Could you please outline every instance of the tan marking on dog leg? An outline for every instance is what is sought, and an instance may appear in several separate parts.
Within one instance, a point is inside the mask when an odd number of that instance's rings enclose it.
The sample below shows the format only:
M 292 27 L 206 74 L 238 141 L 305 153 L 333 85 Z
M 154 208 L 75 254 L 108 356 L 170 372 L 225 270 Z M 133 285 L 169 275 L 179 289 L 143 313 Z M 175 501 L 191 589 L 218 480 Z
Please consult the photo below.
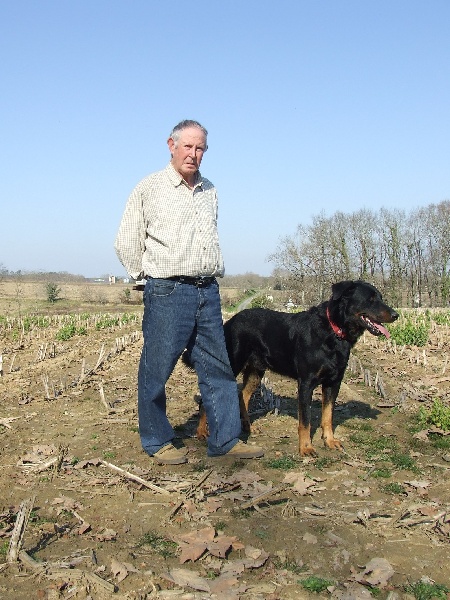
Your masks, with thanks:
M 205 411 L 203 405 L 200 408 L 200 412 L 199 423 L 196 431 L 196 435 L 198 439 L 202 439 L 203 440 L 207 439 L 209 432 L 208 430 L 207 419 Z
M 321 419 L 322 437 L 327 448 L 341 450 L 343 449 L 340 441 L 334 437 L 332 420 L 333 416 L 333 401 L 323 391 L 322 398 L 322 414 Z
M 309 424 L 306 428 L 299 420 L 298 432 L 299 438 L 299 452 L 301 456 L 313 456 L 317 454 L 311 442 L 311 428 Z
M 243 375 L 243 385 L 242 390 L 239 396 L 240 404 L 240 411 L 242 423 L 242 427 L 245 432 L 250 433 L 251 429 L 250 420 L 248 414 L 248 408 L 250 400 L 253 394 L 258 388 L 261 382 L 261 377 L 257 371 L 249 368 L 244 370 Z

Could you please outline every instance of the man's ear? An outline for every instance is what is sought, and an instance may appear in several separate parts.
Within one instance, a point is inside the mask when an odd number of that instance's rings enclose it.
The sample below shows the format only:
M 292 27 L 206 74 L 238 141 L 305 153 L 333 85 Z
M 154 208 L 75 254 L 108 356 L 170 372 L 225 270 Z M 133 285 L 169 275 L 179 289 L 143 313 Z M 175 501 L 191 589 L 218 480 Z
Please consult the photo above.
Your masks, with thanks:
M 174 138 L 169 137 L 169 140 L 168 138 L 167 142 L 171 155 L 173 155 L 173 151 L 175 147 L 175 143 L 173 139 Z

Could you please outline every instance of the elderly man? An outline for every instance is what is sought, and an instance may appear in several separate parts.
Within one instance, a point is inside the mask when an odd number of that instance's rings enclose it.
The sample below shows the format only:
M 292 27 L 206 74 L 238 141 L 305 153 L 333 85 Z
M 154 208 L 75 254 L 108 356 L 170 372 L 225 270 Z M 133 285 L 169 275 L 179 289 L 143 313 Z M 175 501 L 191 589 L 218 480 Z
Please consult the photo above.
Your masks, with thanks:
M 138 371 L 138 405 L 140 438 L 144 450 L 160 464 L 179 464 L 187 462 L 186 449 L 173 446 L 174 432 L 166 416 L 166 383 L 184 349 L 188 348 L 192 364 L 195 368 L 209 427 L 208 456 L 228 455 L 237 458 L 255 458 L 263 456 L 261 448 L 247 445 L 239 439 L 241 428 L 237 385 L 230 366 L 224 339 L 218 284 L 216 278 L 224 275 L 224 266 L 217 231 L 218 200 L 215 186 L 200 174 L 199 169 L 203 156 L 207 149 L 207 130 L 196 121 L 184 120 L 173 128 L 168 140 L 171 159 L 165 169 L 147 176 L 133 190 L 126 205 L 115 243 L 117 255 L 129 274 L 136 279 L 145 277 L 143 329 L 144 342 Z

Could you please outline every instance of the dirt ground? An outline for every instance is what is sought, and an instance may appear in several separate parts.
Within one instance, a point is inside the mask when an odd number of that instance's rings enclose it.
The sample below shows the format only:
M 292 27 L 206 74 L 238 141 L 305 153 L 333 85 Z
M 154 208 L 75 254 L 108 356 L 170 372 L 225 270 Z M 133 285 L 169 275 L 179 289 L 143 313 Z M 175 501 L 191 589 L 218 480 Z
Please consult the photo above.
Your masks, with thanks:
M 449 372 L 447 365 L 450 343 L 448 326 L 434 326 L 426 349 L 411 347 L 397 348 L 383 338 L 377 339 L 367 334 L 355 346 L 340 393 L 335 416 L 336 434 L 346 448 L 342 454 L 324 449 L 318 429 L 313 438 L 318 457 L 301 459 L 298 454 L 296 383 L 268 372 L 263 389 L 251 402 L 252 434 L 248 441 L 264 447 L 265 458 L 248 461 L 207 457 L 204 443 L 194 438 L 198 414 L 196 377 L 179 363 L 167 385 L 169 417 L 177 432 L 177 441 L 188 449 L 188 464 L 177 466 L 158 466 L 140 448 L 136 410 L 136 376 L 142 341 L 140 331 L 141 305 L 102 304 L 94 311 L 88 301 L 78 301 L 78 315 L 60 315 L 61 308 L 42 310 L 37 291 L 33 300 L 35 320 L 29 316 L 30 305 L 23 301 L 17 316 L 18 294 L 0 289 L 0 353 L 2 360 L 0 390 L 0 599 L 60 599 L 150 598 L 283 600 L 326 597 L 350 600 L 362 598 L 412 598 L 406 587 L 422 579 L 450 587 L 450 451 L 445 434 L 414 431 L 415 415 L 437 397 L 449 404 Z M 18 511 L 25 501 L 31 503 L 20 540 L 21 552 L 11 560 L 10 542 Z M 314 402 L 314 427 L 320 417 L 320 402 Z

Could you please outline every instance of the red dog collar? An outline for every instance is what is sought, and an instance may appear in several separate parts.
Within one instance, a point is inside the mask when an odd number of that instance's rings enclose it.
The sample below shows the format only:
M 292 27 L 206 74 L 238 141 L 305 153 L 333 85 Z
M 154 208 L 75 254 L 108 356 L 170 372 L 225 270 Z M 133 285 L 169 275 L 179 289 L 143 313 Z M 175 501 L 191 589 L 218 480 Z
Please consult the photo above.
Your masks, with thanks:
M 327 305 L 326 313 L 329 323 L 337 337 L 341 339 L 345 339 L 346 337 L 345 332 L 332 321 L 329 312 L 329 308 Z

